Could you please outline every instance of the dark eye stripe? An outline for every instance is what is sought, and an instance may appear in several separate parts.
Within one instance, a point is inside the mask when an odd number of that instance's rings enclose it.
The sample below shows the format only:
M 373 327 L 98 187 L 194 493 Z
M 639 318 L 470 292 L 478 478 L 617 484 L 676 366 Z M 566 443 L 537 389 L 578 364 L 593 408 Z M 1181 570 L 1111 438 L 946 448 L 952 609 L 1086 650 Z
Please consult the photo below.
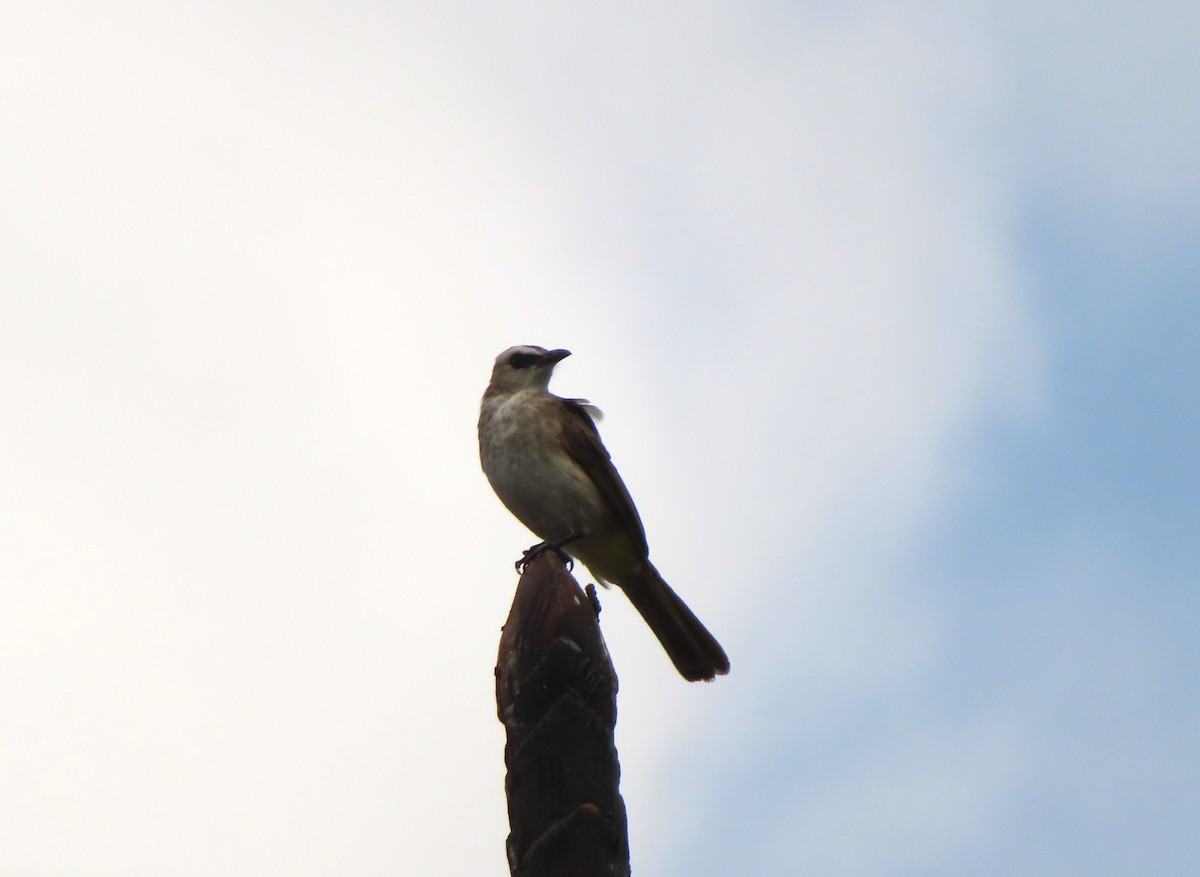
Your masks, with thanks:
M 539 354 L 521 352 L 513 354 L 509 361 L 509 365 L 516 369 L 520 369 L 529 367 L 533 365 L 541 358 Z

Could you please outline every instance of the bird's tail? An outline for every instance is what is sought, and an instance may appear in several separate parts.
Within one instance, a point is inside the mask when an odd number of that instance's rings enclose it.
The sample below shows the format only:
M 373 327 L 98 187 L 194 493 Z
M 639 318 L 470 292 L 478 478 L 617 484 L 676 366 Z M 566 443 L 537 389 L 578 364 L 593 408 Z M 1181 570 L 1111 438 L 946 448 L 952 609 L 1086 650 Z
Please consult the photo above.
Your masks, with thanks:
M 684 602 L 661 577 L 653 566 L 646 560 L 644 573 L 634 580 L 619 584 L 658 639 L 682 676 L 689 681 L 711 680 L 717 675 L 726 675 L 730 669 L 730 663 L 722 647 Z

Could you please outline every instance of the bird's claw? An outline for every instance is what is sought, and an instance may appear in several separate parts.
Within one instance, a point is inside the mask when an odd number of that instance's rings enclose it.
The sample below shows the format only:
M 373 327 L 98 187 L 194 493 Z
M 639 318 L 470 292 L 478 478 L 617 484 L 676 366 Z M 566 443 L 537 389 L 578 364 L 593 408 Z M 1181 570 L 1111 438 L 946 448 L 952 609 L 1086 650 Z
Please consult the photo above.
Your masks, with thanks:
M 573 571 L 574 558 L 565 552 L 562 546 L 578 539 L 579 535 L 573 535 L 565 539 L 552 543 L 543 541 L 524 550 L 522 558 L 515 562 L 514 566 L 517 574 L 523 574 L 526 567 L 541 554 L 548 550 L 554 552 L 564 564 L 568 572 Z

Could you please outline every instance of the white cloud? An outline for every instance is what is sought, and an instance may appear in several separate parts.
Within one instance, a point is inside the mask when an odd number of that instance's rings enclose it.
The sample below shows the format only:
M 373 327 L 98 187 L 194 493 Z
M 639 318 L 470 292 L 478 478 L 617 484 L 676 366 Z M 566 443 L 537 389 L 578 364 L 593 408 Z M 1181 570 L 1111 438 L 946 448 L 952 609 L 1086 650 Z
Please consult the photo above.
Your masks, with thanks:
M 0 328 L 0 391 L 15 420 L 2 439 L 5 477 L 0 696 L 7 735 L 0 770 L 26 791 L 0 810 L 6 843 L 0 870 L 141 874 L 393 872 L 481 873 L 500 867 L 504 837 L 499 728 L 491 712 L 490 663 L 512 583 L 506 565 L 528 537 L 489 496 L 474 459 L 474 408 L 494 352 L 519 341 L 577 347 L 558 387 L 611 409 L 604 433 L 639 500 L 662 568 L 729 643 L 735 676 L 718 686 L 684 687 L 616 594 L 604 621 L 625 687 L 621 728 L 627 795 L 644 818 L 679 766 L 661 755 L 678 745 L 714 750 L 746 733 L 735 717 L 824 648 L 826 662 L 803 682 L 829 699 L 843 683 L 860 695 L 910 681 L 936 644 L 936 621 L 870 577 L 903 554 L 947 488 L 946 455 L 981 410 L 1028 397 L 1037 372 L 1003 240 L 1004 182 L 986 142 L 997 106 L 987 46 L 970 14 L 938 20 L 887 17 L 869 7 L 789 35 L 730 6 L 705 15 L 563 13 L 506 24 L 497 13 L 459 22 L 450 11 L 175 6 L 110 17 L 27 11 L 5 37 L 2 99 L 13 133 L 0 148 L 6 320 Z M 812 585 L 841 550 L 863 551 L 874 539 L 876 553 L 826 585 Z M 866 779 L 828 792 L 827 816 L 870 796 Z M 936 788 L 932 799 L 975 802 L 982 791 Z M 906 774 L 891 784 L 897 801 L 917 781 Z M 889 643 L 903 653 L 896 667 L 879 665 Z

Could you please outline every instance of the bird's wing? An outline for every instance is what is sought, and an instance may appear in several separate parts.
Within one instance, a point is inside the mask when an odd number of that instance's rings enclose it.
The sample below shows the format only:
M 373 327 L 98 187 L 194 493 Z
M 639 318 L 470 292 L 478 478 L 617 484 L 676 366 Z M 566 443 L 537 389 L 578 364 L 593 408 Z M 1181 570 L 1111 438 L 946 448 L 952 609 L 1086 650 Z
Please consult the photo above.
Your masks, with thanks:
M 634 537 L 643 557 L 649 553 L 642 523 L 632 499 L 603 444 L 590 412 L 599 411 L 584 400 L 561 399 L 568 416 L 564 418 L 563 441 L 567 453 L 592 479 L 611 514 L 625 532 Z

